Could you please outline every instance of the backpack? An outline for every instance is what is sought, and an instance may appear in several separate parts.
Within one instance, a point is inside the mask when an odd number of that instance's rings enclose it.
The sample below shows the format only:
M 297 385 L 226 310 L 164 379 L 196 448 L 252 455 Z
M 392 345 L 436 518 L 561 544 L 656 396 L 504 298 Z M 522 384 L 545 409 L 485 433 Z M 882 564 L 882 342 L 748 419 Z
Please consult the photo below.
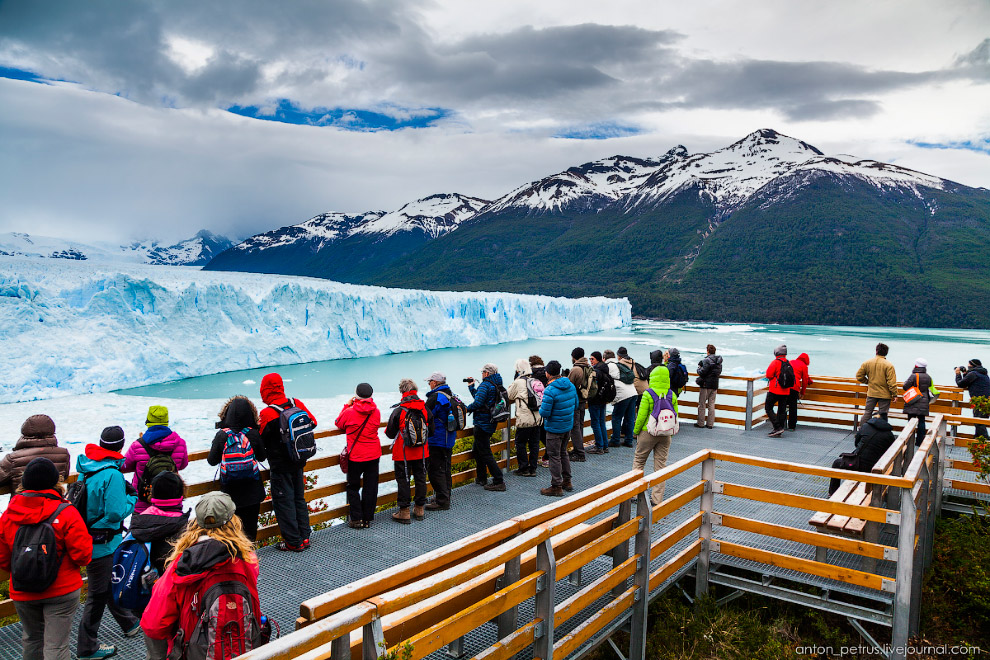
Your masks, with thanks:
M 495 398 L 490 408 L 490 413 L 491 419 L 494 424 L 498 424 L 507 420 L 511 417 L 511 403 L 506 390 L 502 385 L 493 385 L 496 389 Z
M 150 503 L 151 498 L 152 482 L 155 476 L 161 473 L 166 472 L 178 473 L 177 467 L 170 453 L 163 452 L 153 448 L 141 439 L 137 440 L 148 454 L 149 459 L 139 480 L 138 487 L 139 498 L 146 503 Z
M 617 365 L 619 373 L 619 380 L 624 384 L 630 385 L 633 384 L 636 378 L 636 374 L 633 368 L 621 362 L 617 362 Z
M 789 389 L 795 386 L 795 374 L 792 365 L 785 359 L 780 360 L 780 367 L 776 379 L 778 386 L 783 389 Z
M 180 604 L 179 628 L 173 640 L 173 650 L 169 658 L 180 658 L 184 660 L 229 660 L 263 645 L 261 617 L 256 605 L 257 601 L 243 575 L 231 571 L 217 570 L 207 575 L 200 583 L 190 602 Z
M 544 385 L 538 379 L 531 377 L 525 377 L 527 396 L 527 406 L 531 412 L 538 412 L 542 402 L 545 389 Z
M 102 529 L 96 530 L 91 529 L 87 515 L 88 501 L 88 488 L 85 481 L 91 474 L 95 474 L 106 469 L 115 468 L 115 466 L 107 465 L 91 473 L 80 475 L 78 479 L 67 487 L 66 499 L 79 511 L 80 515 L 93 539 L 93 544 L 103 544 L 108 542 L 116 535 L 117 530 Z
M 639 363 L 634 362 L 634 380 L 648 381 L 648 375 L 649 377 L 648 369 Z
M 61 502 L 55 512 L 46 519 L 34 524 L 19 526 L 15 534 L 11 554 L 10 586 L 15 590 L 30 593 L 40 593 L 45 591 L 56 581 L 62 560 L 53 523 L 71 503 Z M 56 496 L 28 493 L 23 497 L 43 497 L 57 500 Z
M 258 464 L 255 458 L 253 449 L 246 435 L 246 429 L 241 431 L 234 431 L 230 429 L 224 429 L 227 435 L 226 443 L 222 452 L 219 470 L 221 482 L 225 484 L 234 481 L 250 479 L 257 480 L 259 476 Z
M 309 414 L 304 410 L 296 406 L 294 400 L 289 399 L 287 408 L 283 408 L 274 405 L 270 406 L 280 413 L 279 418 L 282 440 L 291 461 L 301 465 L 314 456 L 317 450 L 314 433 L 315 426 Z
M 660 397 L 652 388 L 645 390 L 654 402 L 647 423 L 647 432 L 654 436 L 665 435 L 671 435 L 677 430 L 677 414 L 673 404 L 673 395 L 670 389 L 664 397 Z
M 424 446 L 427 443 L 429 435 L 427 428 L 426 420 L 423 414 L 420 410 L 403 406 L 399 406 L 405 413 L 400 430 L 401 437 L 405 448 L 415 448 Z
M 464 430 L 467 426 L 467 407 L 460 398 L 452 393 L 447 393 L 450 403 L 450 411 L 447 422 L 447 431 L 450 432 Z
M 114 552 L 111 579 L 111 594 L 113 603 L 122 608 L 137 612 L 143 612 L 151 598 L 153 586 L 159 576 L 151 561 L 151 542 L 140 543 L 129 533 Z
M 670 374 L 670 389 L 676 392 L 681 392 L 688 381 L 688 373 L 686 367 L 681 363 L 674 363 L 673 369 L 670 369 L 670 365 L 668 362 L 668 370 Z
M 602 373 L 595 372 L 601 379 L 599 386 L 596 400 L 599 405 L 610 403 L 615 399 L 617 393 L 615 381 L 607 371 Z
M 583 400 L 587 401 L 596 397 L 599 389 L 599 385 L 596 372 L 590 365 L 581 367 L 584 373 L 585 378 L 584 385 L 581 389 L 580 395 Z

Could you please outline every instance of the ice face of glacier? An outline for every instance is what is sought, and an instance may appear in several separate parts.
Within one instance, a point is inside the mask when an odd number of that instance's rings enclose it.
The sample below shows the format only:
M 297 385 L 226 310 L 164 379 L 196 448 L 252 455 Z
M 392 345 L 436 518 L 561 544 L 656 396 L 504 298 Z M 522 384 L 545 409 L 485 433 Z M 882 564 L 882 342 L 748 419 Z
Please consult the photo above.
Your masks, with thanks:
M 632 310 L 627 299 L 590 298 L 572 299 L 497 293 L 435 292 L 356 286 L 309 278 L 226 272 L 207 272 L 189 268 L 60 261 L 56 263 L 13 257 L 0 257 L 0 363 L 5 364 L 5 377 L 0 382 L 0 403 L 102 391 L 239 369 L 459 346 L 491 344 L 534 337 L 596 331 L 629 325 Z

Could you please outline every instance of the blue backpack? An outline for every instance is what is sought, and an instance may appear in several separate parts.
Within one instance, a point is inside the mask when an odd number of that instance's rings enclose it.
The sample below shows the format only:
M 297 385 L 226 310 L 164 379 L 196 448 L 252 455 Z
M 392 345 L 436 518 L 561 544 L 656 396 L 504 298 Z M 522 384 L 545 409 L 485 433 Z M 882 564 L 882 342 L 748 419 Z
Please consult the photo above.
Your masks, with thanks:
M 117 606 L 136 612 L 142 612 L 150 600 L 153 586 L 159 576 L 157 570 L 151 566 L 151 543 L 138 541 L 129 533 L 114 552 L 111 579 L 111 592 L 113 601 Z
M 254 452 L 246 435 L 246 429 L 241 431 L 234 431 L 230 429 L 224 429 L 227 437 L 221 458 L 219 470 L 221 482 L 225 484 L 234 481 L 249 479 L 257 480 L 259 476 L 258 465 L 255 459 Z

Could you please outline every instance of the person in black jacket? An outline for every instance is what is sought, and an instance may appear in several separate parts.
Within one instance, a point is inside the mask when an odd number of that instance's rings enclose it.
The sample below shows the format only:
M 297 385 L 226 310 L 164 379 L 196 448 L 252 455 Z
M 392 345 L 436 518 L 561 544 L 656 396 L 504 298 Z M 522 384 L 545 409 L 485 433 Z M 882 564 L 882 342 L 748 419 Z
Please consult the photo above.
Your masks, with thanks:
M 987 370 L 979 359 L 969 360 L 968 369 L 957 367 L 955 371 L 956 386 L 968 389 L 970 399 L 979 396 L 990 396 L 990 380 Z M 987 426 L 978 423 L 975 427 L 975 436 L 988 437 Z M 973 413 L 975 418 L 988 418 L 988 414 L 974 409 Z
M 918 358 L 911 374 L 902 385 L 904 393 L 916 386 L 922 394 L 910 402 L 905 402 L 903 410 L 909 420 L 915 417 L 918 421 L 916 435 L 916 445 L 920 446 L 926 434 L 926 419 L 929 413 L 931 397 L 930 390 L 933 380 L 927 373 L 927 361 L 923 358 Z
M 152 484 L 151 506 L 142 513 L 132 515 L 129 531 L 138 542 L 151 544 L 151 563 L 160 575 L 164 574 L 166 560 L 172 549 L 172 542 L 180 536 L 187 526 L 189 518 L 189 511 L 183 511 L 184 490 L 185 486 L 180 476 L 170 472 L 163 472 L 155 477 Z
M 891 425 L 883 417 L 873 417 L 861 426 L 854 439 L 855 445 L 854 451 L 835 460 L 831 466 L 836 469 L 848 469 L 863 472 L 870 472 L 874 466 L 893 443 L 895 439 Z M 834 477 L 830 482 L 829 494 L 830 496 L 839 488 L 840 480 Z
M 716 347 L 708 343 L 706 356 L 698 363 L 698 368 L 696 382 L 699 387 L 699 396 L 697 418 L 695 427 L 712 429 L 715 421 L 715 402 L 720 376 L 722 372 L 723 360 L 721 356 L 716 355 Z
M 603 389 L 601 385 L 606 377 L 610 377 L 608 366 L 604 361 L 602 353 L 598 351 L 593 351 L 590 356 L 589 361 L 596 374 L 597 381 L 599 385 L 599 391 L 595 398 L 588 400 L 588 407 L 595 444 L 594 448 L 586 452 L 592 454 L 603 454 L 608 453 L 608 437 L 605 426 L 606 408 L 607 402 L 603 400 Z
M 209 465 L 220 465 L 227 441 L 236 442 L 241 432 L 246 436 L 253 452 L 255 461 L 260 462 L 267 459 L 265 446 L 258 430 L 258 415 L 256 407 L 247 397 L 239 395 L 228 400 L 220 411 L 221 425 L 214 438 L 207 459 Z M 255 478 L 246 478 L 222 482 L 220 490 L 230 496 L 236 507 L 235 513 L 241 520 L 244 533 L 252 543 L 256 540 L 260 507 L 266 496 L 263 482 L 255 474 Z
M 532 377 L 540 381 L 545 388 L 549 381 L 543 359 L 537 355 L 533 355 L 528 358 L 532 371 Z M 542 422 L 539 427 L 540 431 L 539 442 L 544 448 L 543 456 L 540 458 L 539 463 L 541 467 L 549 467 L 549 460 L 546 451 L 546 432 Z

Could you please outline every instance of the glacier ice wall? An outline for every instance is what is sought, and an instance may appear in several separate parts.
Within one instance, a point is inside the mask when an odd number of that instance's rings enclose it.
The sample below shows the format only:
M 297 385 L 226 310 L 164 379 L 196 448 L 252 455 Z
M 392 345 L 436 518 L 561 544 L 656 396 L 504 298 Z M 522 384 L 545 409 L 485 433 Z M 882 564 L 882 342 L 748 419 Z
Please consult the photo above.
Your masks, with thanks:
M 206 272 L 191 268 L 126 264 L 103 265 L 77 262 L 0 257 L 0 362 L 5 368 L 0 384 L 0 403 L 104 391 L 240 369 L 449 347 L 490 344 L 536 337 L 611 329 L 630 324 L 631 306 L 626 299 L 591 298 L 573 299 L 498 293 L 436 292 L 357 286 L 310 278 L 223 272 Z

